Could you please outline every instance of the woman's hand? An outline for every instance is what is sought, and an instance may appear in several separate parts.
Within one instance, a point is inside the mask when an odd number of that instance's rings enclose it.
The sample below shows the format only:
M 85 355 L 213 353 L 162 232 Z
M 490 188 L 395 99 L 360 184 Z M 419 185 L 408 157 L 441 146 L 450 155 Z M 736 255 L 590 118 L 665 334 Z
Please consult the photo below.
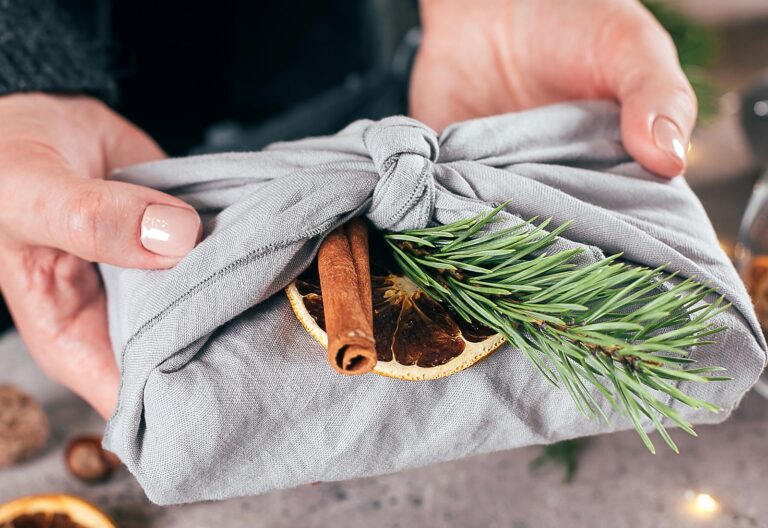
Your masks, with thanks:
M 18 94 L 0 97 L 0 251 L 0 286 L 18 329 L 36 362 L 46 374 L 79 394 L 106 418 L 114 411 L 120 376 L 109 341 L 104 290 L 93 261 L 135 268 L 170 268 L 199 241 L 200 219 L 192 207 L 173 197 L 148 188 L 105 180 L 116 168 L 165 157 L 161 150 L 149 137 L 93 98 Z
M 439 130 L 451 123 L 477 117 L 530 108 L 560 101 L 605 98 L 617 99 L 622 105 L 621 121 L 623 142 L 628 152 L 647 168 L 661 175 L 672 177 L 684 171 L 688 141 L 696 118 L 696 99 L 689 83 L 681 70 L 671 38 L 650 13 L 637 0 L 421 0 L 424 37 L 415 65 L 411 85 L 411 115 Z

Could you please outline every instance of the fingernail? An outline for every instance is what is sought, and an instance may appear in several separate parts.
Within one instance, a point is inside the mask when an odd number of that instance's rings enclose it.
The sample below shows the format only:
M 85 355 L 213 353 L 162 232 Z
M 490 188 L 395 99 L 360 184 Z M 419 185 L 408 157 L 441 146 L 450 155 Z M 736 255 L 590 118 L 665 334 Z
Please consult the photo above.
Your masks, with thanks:
M 202 225 L 199 217 L 195 210 L 173 206 L 155 204 L 147 206 L 142 218 L 140 239 L 143 246 L 147 250 L 160 255 L 170 257 L 183 257 L 194 248 L 200 239 Z
M 678 126 L 671 120 L 665 117 L 657 117 L 653 124 L 652 131 L 655 144 L 669 156 L 676 164 L 680 172 L 684 171 L 686 164 L 686 143 L 682 133 Z

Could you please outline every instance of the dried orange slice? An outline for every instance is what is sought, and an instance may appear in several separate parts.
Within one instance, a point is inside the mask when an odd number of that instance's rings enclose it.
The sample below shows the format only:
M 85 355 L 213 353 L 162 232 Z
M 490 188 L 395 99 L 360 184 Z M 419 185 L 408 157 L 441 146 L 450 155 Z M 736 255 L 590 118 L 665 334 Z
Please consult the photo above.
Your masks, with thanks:
M 467 322 L 446 305 L 436 302 L 400 271 L 389 254 L 381 237 L 371 232 L 370 249 L 374 334 L 376 342 L 377 363 L 373 370 L 376 374 L 404 380 L 431 380 L 451 375 L 469 367 L 494 352 L 504 341 L 503 337 L 482 324 Z M 316 265 L 313 265 L 285 289 L 294 313 L 307 331 L 324 347 L 328 346 L 321 293 Z
M 0 505 L 0 528 L 116 528 L 115 524 L 106 514 L 90 503 L 78 497 L 63 495 L 39 495 L 22 497 L 7 503 Z

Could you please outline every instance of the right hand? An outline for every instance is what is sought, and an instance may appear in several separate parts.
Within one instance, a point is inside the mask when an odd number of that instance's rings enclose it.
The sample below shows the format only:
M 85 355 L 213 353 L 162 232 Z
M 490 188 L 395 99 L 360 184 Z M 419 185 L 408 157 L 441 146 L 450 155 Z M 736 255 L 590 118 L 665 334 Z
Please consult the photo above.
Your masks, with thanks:
M 638 0 L 585 0 L 565 2 L 561 0 L 420 0 L 424 35 L 415 61 L 410 88 L 411 115 L 438 130 L 457 121 L 538 107 L 562 101 L 597 99 L 612 99 L 621 103 L 621 137 L 627 152 L 645 167 L 660 176 L 673 177 L 683 172 L 686 162 L 686 147 L 696 119 L 697 104 L 695 95 L 679 63 L 674 43 L 664 28 Z
M 199 242 L 201 224 L 198 214 L 186 203 L 162 192 L 126 183 L 106 180 L 114 169 L 165 157 L 162 151 L 148 136 L 92 97 L 51 96 L 42 94 L 16 94 L 0 97 L 0 286 L 17 327 L 35 361 L 48 376 L 68 387 L 89 402 L 102 416 L 109 417 L 114 410 L 119 384 L 119 372 L 108 335 L 105 292 L 93 262 L 106 263 L 124 267 L 153 269 L 172 267 Z

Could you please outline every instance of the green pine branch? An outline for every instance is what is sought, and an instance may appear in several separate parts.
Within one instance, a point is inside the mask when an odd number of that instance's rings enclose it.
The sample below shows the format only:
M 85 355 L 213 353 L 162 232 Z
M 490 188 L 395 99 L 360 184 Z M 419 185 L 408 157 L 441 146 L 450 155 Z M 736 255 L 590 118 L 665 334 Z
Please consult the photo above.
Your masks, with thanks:
M 709 337 L 725 328 L 712 325 L 713 316 L 729 308 L 721 297 L 709 304 L 703 301 L 713 291 L 689 277 L 671 286 L 667 282 L 677 274 L 620 262 L 620 253 L 581 268 L 571 263 L 580 250 L 545 253 L 568 224 L 547 231 L 550 219 L 535 225 L 536 219 L 503 229 L 489 229 L 506 203 L 488 214 L 440 226 L 384 235 L 404 273 L 434 299 L 449 305 L 464 319 L 477 321 L 502 334 L 512 346 L 522 352 L 550 383 L 566 389 L 583 415 L 608 419 L 598 400 L 601 396 L 616 410 L 629 418 L 651 453 L 656 451 L 644 428 L 643 419 L 649 420 L 673 450 L 679 451 L 661 422 L 666 418 L 695 437 L 692 425 L 666 403 L 665 395 L 696 409 L 718 412 L 718 406 L 688 396 L 676 386 L 679 381 L 709 382 L 731 379 L 717 375 L 721 367 L 693 367 L 689 353 L 692 347 L 710 343 Z

